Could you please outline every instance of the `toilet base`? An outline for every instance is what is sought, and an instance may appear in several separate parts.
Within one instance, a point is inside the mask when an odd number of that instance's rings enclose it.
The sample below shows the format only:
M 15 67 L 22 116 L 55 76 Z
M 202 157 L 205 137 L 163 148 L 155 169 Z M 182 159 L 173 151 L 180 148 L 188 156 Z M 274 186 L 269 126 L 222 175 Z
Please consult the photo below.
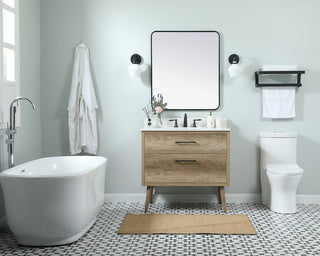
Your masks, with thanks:
M 275 212 L 280 213 L 296 213 L 296 193 L 292 194 L 293 195 L 280 194 L 276 192 L 275 193 L 271 193 L 271 196 L 270 209 Z
M 275 212 L 282 213 L 296 213 L 296 193 L 298 185 L 302 176 L 303 175 L 280 175 L 267 172 L 267 176 L 270 184 L 270 190 L 271 194 L 270 201 L 270 209 Z

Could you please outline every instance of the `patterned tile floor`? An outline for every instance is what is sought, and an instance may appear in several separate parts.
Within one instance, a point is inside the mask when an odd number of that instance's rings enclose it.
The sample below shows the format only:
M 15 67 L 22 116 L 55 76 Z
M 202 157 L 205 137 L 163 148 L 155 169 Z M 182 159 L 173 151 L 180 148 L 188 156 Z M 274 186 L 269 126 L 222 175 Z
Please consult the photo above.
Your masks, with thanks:
M 320 205 L 298 205 L 298 212 L 294 214 L 278 214 L 259 204 L 227 204 L 228 214 L 247 214 L 259 235 L 208 235 L 204 234 L 198 235 L 117 235 L 117 231 L 127 213 L 143 214 L 144 204 L 140 203 L 105 203 L 94 226 L 78 241 L 68 245 L 51 247 L 26 247 L 17 245 L 15 239 L 8 229 L 0 228 L 0 255 L 16 255 L 20 256 L 31 255 L 35 256 L 40 255 L 48 256 L 55 255 L 121 255 L 126 256 L 137 255 L 141 256 L 162 255 L 207 255 L 266 256 L 270 255 L 301 256 L 320 255 Z M 223 214 L 221 207 L 217 204 L 160 204 L 150 204 L 150 213 L 193 214 Z

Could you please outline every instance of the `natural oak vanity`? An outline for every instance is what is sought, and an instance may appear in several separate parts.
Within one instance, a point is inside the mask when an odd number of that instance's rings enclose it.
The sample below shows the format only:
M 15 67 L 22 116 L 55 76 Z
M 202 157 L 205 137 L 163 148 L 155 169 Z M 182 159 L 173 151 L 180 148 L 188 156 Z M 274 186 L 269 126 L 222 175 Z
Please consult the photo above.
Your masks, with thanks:
M 222 203 L 224 212 L 226 212 L 226 206 L 224 186 L 229 186 L 230 182 L 230 129 L 188 128 L 170 128 L 166 129 L 146 128 L 141 130 L 142 142 L 142 186 L 147 186 L 145 211 L 147 211 L 152 198 L 153 187 L 158 186 L 217 186 L 219 191 L 218 195 L 219 203 Z

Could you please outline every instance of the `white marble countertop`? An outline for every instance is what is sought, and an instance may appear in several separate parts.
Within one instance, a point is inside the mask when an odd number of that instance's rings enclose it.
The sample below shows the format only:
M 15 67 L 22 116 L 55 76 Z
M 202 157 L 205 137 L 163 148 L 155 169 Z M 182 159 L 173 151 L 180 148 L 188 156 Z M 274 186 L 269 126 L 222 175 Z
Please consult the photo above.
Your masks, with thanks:
M 145 127 L 140 130 L 143 131 L 183 131 L 181 132 L 190 131 L 230 131 L 230 129 L 228 128 L 216 128 L 198 127 L 180 127 L 176 128 L 172 127 L 159 127 L 161 128 L 154 127 L 150 126 L 152 127 Z

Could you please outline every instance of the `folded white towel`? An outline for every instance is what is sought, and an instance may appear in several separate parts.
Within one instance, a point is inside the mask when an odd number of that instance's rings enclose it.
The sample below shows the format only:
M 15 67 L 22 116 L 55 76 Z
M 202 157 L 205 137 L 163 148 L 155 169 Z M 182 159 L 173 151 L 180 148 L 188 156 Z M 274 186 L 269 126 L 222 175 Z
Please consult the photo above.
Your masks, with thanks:
M 262 88 L 263 106 L 263 118 L 295 118 L 295 87 L 291 88 L 280 87 L 278 88 Z
M 262 89 L 263 107 L 263 118 L 295 118 L 295 93 L 296 87 L 275 87 L 277 86 L 269 88 L 265 87 Z M 297 70 L 299 66 L 295 65 L 263 65 L 261 70 L 266 71 L 284 71 Z

